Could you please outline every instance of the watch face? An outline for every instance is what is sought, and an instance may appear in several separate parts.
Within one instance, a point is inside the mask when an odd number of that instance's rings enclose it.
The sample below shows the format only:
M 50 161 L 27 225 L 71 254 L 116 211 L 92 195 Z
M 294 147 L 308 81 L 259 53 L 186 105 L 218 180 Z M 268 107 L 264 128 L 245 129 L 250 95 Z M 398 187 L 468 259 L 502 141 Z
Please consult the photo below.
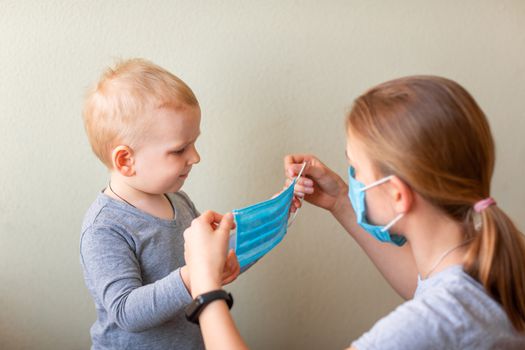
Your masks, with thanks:
M 197 313 L 199 309 L 202 304 L 202 299 L 198 297 L 192 301 L 185 309 L 185 313 L 187 320 L 196 323 L 195 320 Z

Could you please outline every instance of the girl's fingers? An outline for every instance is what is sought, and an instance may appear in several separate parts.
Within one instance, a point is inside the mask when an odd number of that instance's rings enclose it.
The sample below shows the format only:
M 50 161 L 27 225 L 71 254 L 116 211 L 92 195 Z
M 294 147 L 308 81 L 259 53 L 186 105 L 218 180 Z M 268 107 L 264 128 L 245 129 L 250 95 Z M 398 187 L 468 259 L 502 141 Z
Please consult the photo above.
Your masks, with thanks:
M 316 157 L 309 155 L 295 154 L 297 155 L 288 155 L 284 157 L 285 176 L 291 178 L 295 177 L 300 171 L 305 160 L 307 163 L 302 176 L 308 176 L 314 179 L 319 179 L 325 175 L 327 170 L 326 166 L 320 161 Z
M 314 183 L 313 180 L 310 179 L 306 177 L 301 177 L 297 182 L 297 184 L 307 187 L 313 187 Z
M 302 204 L 300 200 L 295 197 L 294 197 L 292 202 L 291 209 L 290 208 L 291 213 L 294 213 L 298 210 L 297 209 L 301 208 Z
M 299 199 L 295 197 L 294 196 L 293 202 L 293 206 L 296 208 L 301 208 L 302 206 L 302 201 Z
M 285 176 L 291 179 L 295 178 L 299 173 L 303 165 L 302 166 L 302 163 L 298 164 L 291 164 L 287 167 Z M 306 175 L 307 171 L 308 165 L 307 165 L 303 173 L 303 175 Z
M 222 221 L 223 215 L 220 214 L 210 210 L 206 210 L 199 218 L 199 220 L 200 220 L 211 225 L 212 224 L 218 223 Z
M 229 233 L 231 229 L 232 229 L 236 226 L 234 224 L 233 215 L 230 213 L 226 213 L 221 219 L 219 225 L 217 229 L 218 231 L 225 232 Z
M 314 192 L 314 188 L 311 186 L 305 186 L 297 184 L 296 184 L 294 188 L 294 192 L 296 192 L 306 194 L 311 194 Z

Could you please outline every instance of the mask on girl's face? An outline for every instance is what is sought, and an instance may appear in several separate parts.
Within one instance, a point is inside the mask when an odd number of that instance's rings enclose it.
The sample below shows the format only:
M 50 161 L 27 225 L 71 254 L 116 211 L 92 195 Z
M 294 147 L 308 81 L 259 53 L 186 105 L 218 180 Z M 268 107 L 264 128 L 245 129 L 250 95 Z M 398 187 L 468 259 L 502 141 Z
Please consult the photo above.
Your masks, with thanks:
M 289 219 L 290 209 L 294 193 L 294 187 L 297 181 L 301 176 L 306 164 L 304 163 L 302 169 L 298 175 L 286 189 L 274 198 L 258 203 L 242 209 L 237 209 L 232 211 L 236 226 L 235 234 L 230 238 L 230 247 L 235 249 L 241 269 L 252 264 L 273 249 L 284 237 L 288 228 L 294 220 L 296 212 Z
M 373 225 L 367 222 L 366 214 L 365 191 L 371 188 L 379 185 L 390 180 L 392 176 L 389 176 L 379 180 L 367 186 L 355 179 L 355 170 L 351 165 L 349 168 L 349 191 L 348 195 L 356 215 L 357 223 L 366 231 L 379 241 L 392 243 L 398 246 L 402 246 L 407 240 L 402 235 L 392 234 L 388 231 L 391 227 L 403 217 L 403 213 L 400 214 L 384 227 L 383 226 Z

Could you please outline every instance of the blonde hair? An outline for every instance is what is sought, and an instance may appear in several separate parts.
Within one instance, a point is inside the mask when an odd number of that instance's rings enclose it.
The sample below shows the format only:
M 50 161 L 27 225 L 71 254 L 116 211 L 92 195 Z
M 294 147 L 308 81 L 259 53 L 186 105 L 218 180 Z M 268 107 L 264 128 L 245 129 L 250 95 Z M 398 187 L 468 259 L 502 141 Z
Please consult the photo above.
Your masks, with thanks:
M 495 159 L 495 149 L 489 125 L 484 114 L 470 94 L 456 82 L 443 78 L 431 76 L 414 76 L 389 81 L 373 88 L 357 98 L 347 119 L 347 126 L 353 135 L 364 141 L 367 153 L 373 161 L 378 171 L 385 175 L 395 174 L 431 203 L 464 226 L 467 239 L 471 238 L 464 266 L 466 272 L 481 283 L 491 297 L 501 304 L 513 325 L 520 332 L 525 331 L 525 248 L 524 237 L 503 211 L 495 204 L 478 213 L 474 212 L 473 204 L 490 196 L 490 185 Z M 475 219 L 480 219 L 482 226 L 477 228 Z
M 149 122 L 153 116 L 147 113 L 157 108 L 167 107 L 177 109 L 186 106 L 198 106 L 198 102 L 192 90 L 179 78 L 162 68 L 144 59 L 132 59 L 118 62 L 114 68 L 108 68 L 102 75 L 99 81 L 87 94 L 84 105 L 83 114 L 84 125 L 93 151 L 97 156 L 109 169 L 113 166 L 110 158 L 112 149 L 119 144 L 123 143 L 132 147 L 139 142 Z

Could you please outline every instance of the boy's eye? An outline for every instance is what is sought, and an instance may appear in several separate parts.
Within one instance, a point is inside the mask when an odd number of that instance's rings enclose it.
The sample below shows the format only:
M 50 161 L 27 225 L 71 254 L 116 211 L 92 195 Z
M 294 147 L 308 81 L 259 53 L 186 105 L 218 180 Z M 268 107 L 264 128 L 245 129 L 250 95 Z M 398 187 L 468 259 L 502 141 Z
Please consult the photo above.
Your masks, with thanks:
M 176 154 L 180 154 L 184 153 L 184 152 L 186 148 L 184 148 L 182 149 L 173 151 L 170 153 Z

